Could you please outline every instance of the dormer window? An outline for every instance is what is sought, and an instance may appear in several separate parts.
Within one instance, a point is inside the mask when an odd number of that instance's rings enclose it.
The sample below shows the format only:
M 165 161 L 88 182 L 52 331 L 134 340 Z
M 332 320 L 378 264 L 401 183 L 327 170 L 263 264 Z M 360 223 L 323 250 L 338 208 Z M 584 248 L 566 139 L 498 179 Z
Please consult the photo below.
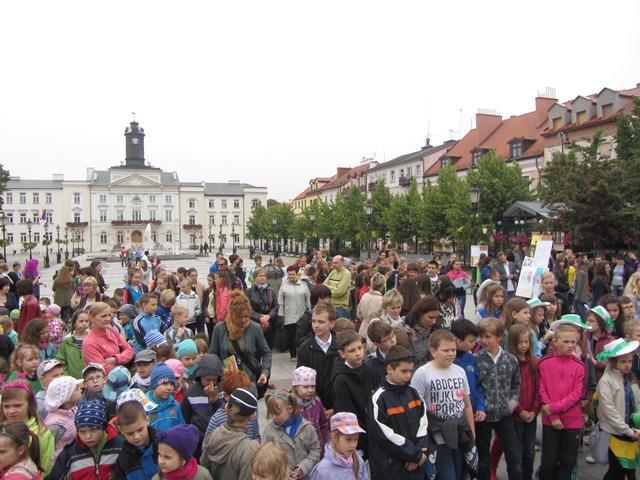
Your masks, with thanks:
M 510 158 L 514 159 L 518 158 L 522 156 L 523 148 L 523 142 L 521 141 L 515 141 L 511 143 Z
M 564 124 L 563 119 L 562 117 L 557 117 L 552 119 L 552 123 L 554 131 L 555 130 L 557 130 L 563 127 Z
M 581 111 L 576 113 L 576 123 L 579 125 L 584 124 L 587 119 L 587 115 L 586 111 Z
M 480 159 L 485 155 L 486 151 L 483 149 L 477 149 L 472 152 L 472 160 L 471 165 L 473 166 L 477 165 Z
M 441 168 L 447 167 L 446 166 L 451 164 L 451 158 L 445 157 L 440 160 L 441 166 Z
M 613 104 L 611 103 L 607 104 L 602 106 L 602 117 L 606 117 L 610 116 L 613 112 Z

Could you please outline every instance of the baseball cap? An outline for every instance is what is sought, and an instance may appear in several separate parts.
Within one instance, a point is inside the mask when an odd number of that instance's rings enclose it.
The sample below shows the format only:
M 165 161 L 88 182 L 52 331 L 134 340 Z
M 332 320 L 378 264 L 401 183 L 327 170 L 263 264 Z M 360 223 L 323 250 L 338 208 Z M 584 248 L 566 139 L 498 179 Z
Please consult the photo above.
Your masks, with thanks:
M 344 434 L 348 435 L 352 434 L 361 433 L 367 433 L 359 425 L 356 415 L 350 412 L 340 412 L 332 416 L 330 422 L 330 427 L 331 431 L 337 430 Z
M 41 362 L 38 366 L 36 371 L 38 379 L 39 379 L 46 373 L 58 366 L 62 366 L 64 365 L 60 360 L 54 359 L 48 359 Z
M 145 349 L 136 353 L 134 360 L 134 364 L 140 362 L 152 362 L 156 361 L 157 357 L 156 352 L 153 351 L 149 349 Z
M 103 366 L 101 364 L 97 363 L 91 362 L 82 370 L 82 375 L 84 379 L 85 374 L 92 370 L 97 370 L 105 374 L 105 370 Z

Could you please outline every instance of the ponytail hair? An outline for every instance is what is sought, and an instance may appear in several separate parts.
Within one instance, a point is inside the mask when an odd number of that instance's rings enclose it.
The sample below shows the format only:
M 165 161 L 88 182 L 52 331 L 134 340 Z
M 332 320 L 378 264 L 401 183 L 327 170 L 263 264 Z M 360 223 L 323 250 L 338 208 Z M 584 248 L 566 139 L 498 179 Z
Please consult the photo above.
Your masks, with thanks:
M 30 430 L 24 422 L 14 421 L 5 424 L 0 432 L 0 436 L 3 436 L 11 441 L 18 447 L 24 446 L 29 456 L 40 472 L 44 471 L 40 462 L 40 444 L 38 436 Z

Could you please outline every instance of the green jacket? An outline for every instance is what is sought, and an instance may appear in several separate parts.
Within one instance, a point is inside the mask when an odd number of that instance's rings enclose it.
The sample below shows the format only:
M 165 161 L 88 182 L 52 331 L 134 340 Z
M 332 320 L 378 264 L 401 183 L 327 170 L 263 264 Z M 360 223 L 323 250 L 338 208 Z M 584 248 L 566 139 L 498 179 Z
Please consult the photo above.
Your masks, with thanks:
M 349 297 L 351 286 L 351 272 L 345 267 L 339 272 L 333 269 L 323 283 L 330 289 L 332 294 L 331 303 L 335 308 L 342 308 L 349 309 Z
M 198 469 L 196 474 L 193 478 L 192 480 L 212 480 L 212 477 L 210 473 L 206 468 L 202 466 L 198 466 Z M 152 477 L 152 480 L 161 480 L 165 478 L 160 471 Z
M 83 363 L 81 348 L 75 344 L 73 339 L 72 334 L 67 334 L 62 340 L 57 355 L 57 359 L 61 361 L 65 364 L 64 370 L 66 374 L 78 379 L 82 379 L 82 371 L 84 367 L 84 361 Z

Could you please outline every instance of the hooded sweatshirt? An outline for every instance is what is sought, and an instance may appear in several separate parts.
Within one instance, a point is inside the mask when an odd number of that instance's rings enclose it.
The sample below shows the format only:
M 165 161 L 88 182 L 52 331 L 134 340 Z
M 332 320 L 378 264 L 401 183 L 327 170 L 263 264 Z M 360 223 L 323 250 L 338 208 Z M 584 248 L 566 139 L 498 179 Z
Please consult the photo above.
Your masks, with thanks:
M 248 438 L 244 428 L 232 427 L 227 424 L 215 430 L 210 439 L 208 444 L 204 447 L 200 463 L 208 468 L 214 480 L 234 479 L 239 480 L 252 480 L 251 460 L 258 448 L 258 444 Z
M 203 356 L 199 363 L 194 375 L 194 380 L 186 392 L 184 398 L 182 405 L 182 412 L 185 422 L 193 425 L 197 427 L 200 433 L 200 440 L 201 442 L 207 428 L 208 422 L 217 409 L 223 406 L 223 401 L 218 398 L 214 401 L 210 397 L 205 391 L 200 381 L 200 378 L 211 375 L 216 375 L 219 379 L 222 375 L 223 371 L 222 363 L 216 354 L 208 354 Z
M 173 396 L 172 394 L 166 400 L 161 400 L 155 397 L 152 390 L 151 390 L 146 393 L 148 399 L 155 403 L 156 407 L 147 413 L 149 425 L 157 430 L 165 430 L 174 426 L 185 423 L 180 406 Z

